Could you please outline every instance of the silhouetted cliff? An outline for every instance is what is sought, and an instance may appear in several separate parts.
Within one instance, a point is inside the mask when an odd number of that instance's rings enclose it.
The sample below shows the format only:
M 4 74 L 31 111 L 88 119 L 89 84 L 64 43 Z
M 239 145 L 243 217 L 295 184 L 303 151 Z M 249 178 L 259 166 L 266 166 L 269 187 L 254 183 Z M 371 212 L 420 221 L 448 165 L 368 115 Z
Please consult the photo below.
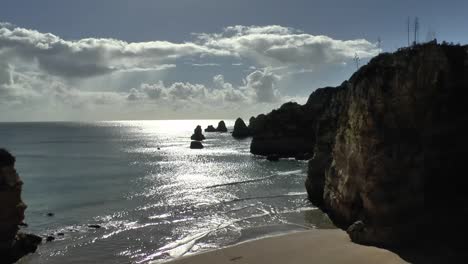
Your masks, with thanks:
M 4 149 L 0 149 L 0 263 L 13 263 L 23 256 L 36 250 L 42 239 L 40 237 L 33 235 L 18 233 L 18 226 L 23 223 L 26 206 L 21 199 L 22 183 L 15 169 L 15 160 L 14 156 Z
M 361 243 L 392 247 L 401 246 L 414 241 L 450 245 L 452 249 L 465 244 L 460 243 L 467 236 L 464 226 L 468 216 L 468 188 L 465 166 L 468 160 L 468 139 L 464 128 L 468 120 L 468 111 L 466 102 L 468 98 L 468 46 L 440 45 L 432 42 L 410 48 L 405 48 L 391 54 L 382 54 L 374 58 L 339 87 L 316 89 L 304 106 L 289 103 L 262 117 L 264 123 L 255 130 L 251 147 L 254 154 L 264 154 L 264 148 L 270 153 L 292 156 L 305 151 L 313 152 L 313 157 L 310 161 L 306 186 L 311 201 L 325 211 L 338 226 L 347 230 L 352 240 Z

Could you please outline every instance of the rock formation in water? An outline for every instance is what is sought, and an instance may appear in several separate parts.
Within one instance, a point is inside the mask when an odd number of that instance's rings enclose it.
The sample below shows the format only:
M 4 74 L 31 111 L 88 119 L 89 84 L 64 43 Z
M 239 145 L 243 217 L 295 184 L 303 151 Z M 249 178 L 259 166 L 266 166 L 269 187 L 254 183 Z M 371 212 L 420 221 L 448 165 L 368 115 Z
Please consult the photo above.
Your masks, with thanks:
M 24 255 L 35 252 L 42 239 L 37 236 L 29 234 L 18 233 L 19 229 L 18 225 L 24 225 L 24 213 L 26 206 L 21 199 L 22 183 L 15 169 L 15 158 L 6 150 L 0 148 L 0 259 L 1 263 L 14 263 Z
M 216 132 L 216 130 L 213 125 L 210 125 L 203 131 L 208 132 Z
M 307 108 L 296 103 L 291 102 L 285 104 L 278 109 L 273 111 L 267 115 L 260 115 L 250 121 L 250 125 L 253 136 L 251 147 L 251 153 L 266 156 L 275 154 L 281 157 L 294 157 L 298 155 L 304 155 L 312 151 L 314 142 L 310 135 L 313 133 L 314 122 L 310 116 Z
M 251 133 L 249 129 L 245 123 L 241 118 L 237 118 L 235 122 L 234 129 L 232 135 L 235 138 L 240 138 L 238 139 L 245 138 L 251 136 Z
M 217 127 L 216 130 L 218 132 L 226 132 L 228 131 L 224 121 L 223 120 L 219 122 Z
M 205 130 L 205 132 L 222 132 L 220 133 L 226 132 L 228 131 L 224 121 L 222 120 L 221 120 L 216 128 L 213 127 L 215 126 L 209 125 Z
M 190 148 L 193 149 L 202 149 L 204 148 L 203 144 L 199 141 L 192 141 L 190 145 Z
M 465 129 L 468 118 L 468 46 L 442 45 L 433 42 L 399 50 L 392 54 L 380 54 L 359 70 L 347 81 L 335 88 L 317 89 L 303 106 L 292 103 L 285 104 L 281 108 L 261 117 L 262 121 L 255 129 L 251 147 L 252 153 L 266 155 L 276 154 L 290 156 L 303 152 L 314 153 L 310 161 L 306 185 L 310 200 L 328 214 L 337 226 L 347 230 L 352 240 L 359 243 L 396 247 L 407 244 L 433 243 L 464 247 L 467 233 L 465 226 L 468 219 L 468 187 L 466 173 L 466 166 L 468 159 L 468 139 Z
M 194 130 L 194 134 L 191 137 L 192 141 L 193 140 L 201 141 L 205 139 L 205 137 L 202 133 L 202 129 L 201 126 L 198 125 Z

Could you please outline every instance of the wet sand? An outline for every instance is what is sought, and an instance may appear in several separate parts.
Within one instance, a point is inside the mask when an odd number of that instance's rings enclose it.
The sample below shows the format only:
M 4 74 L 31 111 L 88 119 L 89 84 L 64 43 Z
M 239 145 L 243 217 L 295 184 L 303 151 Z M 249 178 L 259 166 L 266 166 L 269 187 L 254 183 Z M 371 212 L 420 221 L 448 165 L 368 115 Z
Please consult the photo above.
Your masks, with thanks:
M 317 263 L 322 264 L 331 263 L 382 264 L 407 263 L 394 253 L 380 248 L 359 245 L 351 242 L 348 236 L 344 231 L 336 229 L 321 229 L 294 233 L 249 241 L 236 245 L 220 249 L 183 257 L 165 263 L 174 264 L 220 264 L 224 263 L 237 264 L 282 264 Z

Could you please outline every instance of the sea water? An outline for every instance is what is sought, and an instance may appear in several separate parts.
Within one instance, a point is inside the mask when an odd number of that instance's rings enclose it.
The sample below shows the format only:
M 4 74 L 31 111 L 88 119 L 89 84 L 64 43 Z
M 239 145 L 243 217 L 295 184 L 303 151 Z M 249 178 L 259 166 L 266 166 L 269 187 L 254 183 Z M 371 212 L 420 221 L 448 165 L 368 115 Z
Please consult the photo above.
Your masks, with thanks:
M 190 137 L 196 125 L 205 126 L 218 124 L 216 120 L 172 120 L 168 121 L 135 121 L 31 123 L 0 123 L 0 146 L 9 149 L 17 158 L 16 168 L 23 181 L 23 200 L 28 205 L 25 222 L 30 226 L 22 230 L 44 236 L 54 235 L 55 240 L 41 245 L 36 253 L 23 258 L 20 263 L 155 263 L 185 255 L 222 247 L 265 236 L 314 228 L 332 228 L 328 218 L 308 202 L 304 186 L 307 165 L 305 161 L 285 160 L 270 162 L 249 152 L 250 139 L 236 140 L 228 133 L 205 133 L 204 149 L 196 150 L 189 149 Z M 227 127 L 232 131 L 233 120 L 226 120 Z M 93 228 L 88 225 L 98 225 L 102 228 Z

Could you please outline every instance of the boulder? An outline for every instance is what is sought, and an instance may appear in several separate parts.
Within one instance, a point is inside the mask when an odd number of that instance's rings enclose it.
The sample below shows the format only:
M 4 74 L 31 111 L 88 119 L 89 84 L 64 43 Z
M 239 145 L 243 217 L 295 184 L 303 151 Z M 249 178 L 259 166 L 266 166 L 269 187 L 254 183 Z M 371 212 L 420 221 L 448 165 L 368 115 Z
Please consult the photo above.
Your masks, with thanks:
M 217 130 L 211 125 L 210 125 L 203 131 L 208 132 L 216 132 Z
M 241 118 L 237 118 L 235 122 L 234 129 L 232 135 L 235 138 L 245 138 L 250 136 L 251 134 L 249 129 Z
M 35 252 L 42 239 L 36 235 L 18 233 L 19 227 L 24 221 L 24 212 L 26 207 L 21 198 L 22 187 L 23 183 L 17 173 L 14 166 L 16 160 L 14 156 L 4 149 L 0 149 L 0 235 L 0 254 L 2 263 L 14 263 L 22 257 L 27 254 Z
M 190 145 L 190 148 L 193 149 L 202 149 L 204 148 L 203 144 L 199 141 L 192 141 Z
M 195 128 L 194 133 L 191 137 L 192 141 L 193 140 L 201 141 L 205 139 L 205 137 L 202 133 L 202 129 L 199 125 Z
M 228 130 L 226 126 L 224 121 L 220 121 L 218 124 L 218 125 L 216 129 L 217 132 L 227 132 Z

